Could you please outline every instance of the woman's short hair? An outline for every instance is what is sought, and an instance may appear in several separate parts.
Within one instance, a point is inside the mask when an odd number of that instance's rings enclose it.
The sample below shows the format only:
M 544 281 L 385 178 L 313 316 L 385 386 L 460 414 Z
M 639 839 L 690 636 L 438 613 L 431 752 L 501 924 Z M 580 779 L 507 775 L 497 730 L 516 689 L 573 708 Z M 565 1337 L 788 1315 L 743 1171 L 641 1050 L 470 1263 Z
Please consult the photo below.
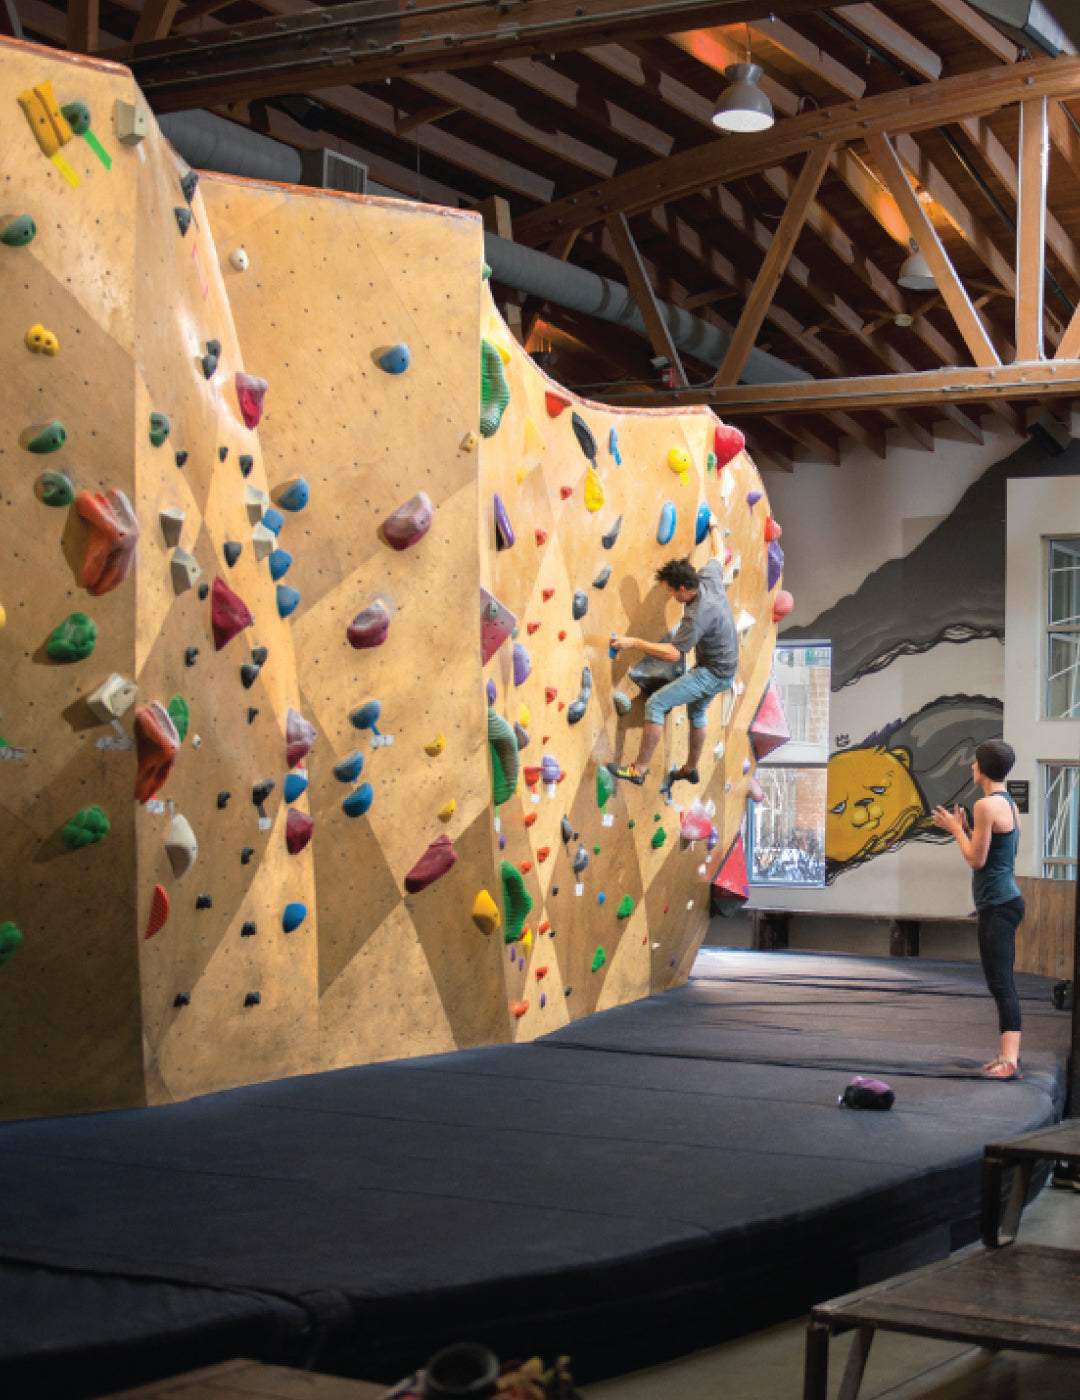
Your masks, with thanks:
M 696 590 L 701 586 L 698 572 L 687 558 L 669 560 L 656 571 L 655 576 L 656 580 L 674 589 L 684 588 Z
M 1011 746 L 1000 740 L 987 740 L 977 746 L 975 753 L 975 759 L 982 774 L 993 781 L 1002 782 L 1015 764 L 1015 753 Z

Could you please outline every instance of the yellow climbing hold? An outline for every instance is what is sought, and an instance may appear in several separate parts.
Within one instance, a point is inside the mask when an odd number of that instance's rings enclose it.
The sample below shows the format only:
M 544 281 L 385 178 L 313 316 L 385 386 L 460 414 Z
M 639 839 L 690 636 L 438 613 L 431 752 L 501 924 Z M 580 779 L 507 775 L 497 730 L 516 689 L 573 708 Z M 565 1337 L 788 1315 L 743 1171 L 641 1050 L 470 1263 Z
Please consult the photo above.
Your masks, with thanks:
M 524 440 L 522 452 L 523 466 L 527 472 L 538 465 L 546 451 L 546 444 L 531 417 L 526 416 L 524 427 Z
M 504 339 L 505 330 L 504 324 L 499 316 L 493 312 L 490 321 L 486 338 L 493 344 L 504 366 L 510 363 L 511 351 Z
M 472 919 L 485 935 L 490 935 L 497 931 L 500 926 L 501 918 L 498 908 L 492 896 L 483 888 L 477 895 L 472 908 Z
M 445 738 L 444 734 L 440 734 L 435 740 L 425 744 L 424 748 L 426 753 L 430 756 L 438 756 L 443 752 L 445 745 Z
M 605 502 L 605 492 L 601 477 L 591 465 L 587 467 L 584 491 L 585 504 L 588 512 L 597 512 L 602 508 Z
M 25 344 L 32 353 L 54 356 L 59 352 L 59 343 L 55 334 L 47 330 L 41 324 L 35 324 L 25 334 Z
M 688 451 L 683 448 L 673 447 L 668 453 L 668 464 L 671 470 L 679 476 L 684 485 L 688 480 L 688 473 L 692 466 L 692 460 Z
M 521 941 L 523 949 L 526 955 L 531 951 L 533 938 L 531 928 L 526 925 Z
M 440 809 L 437 814 L 440 821 L 447 824 L 452 818 L 456 809 L 456 800 L 452 799 Z
M 471 452 L 476 448 L 478 441 L 478 435 L 472 431 L 466 433 L 462 440 L 460 445 L 462 450 Z
M 6 612 L 2 604 L 0 604 L 0 630 L 3 630 L 6 625 Z
M 518 723 L 526 730 L 529 728 L 531 717 L 528 707 L 524 703 L 519 707 L 518 718 Z

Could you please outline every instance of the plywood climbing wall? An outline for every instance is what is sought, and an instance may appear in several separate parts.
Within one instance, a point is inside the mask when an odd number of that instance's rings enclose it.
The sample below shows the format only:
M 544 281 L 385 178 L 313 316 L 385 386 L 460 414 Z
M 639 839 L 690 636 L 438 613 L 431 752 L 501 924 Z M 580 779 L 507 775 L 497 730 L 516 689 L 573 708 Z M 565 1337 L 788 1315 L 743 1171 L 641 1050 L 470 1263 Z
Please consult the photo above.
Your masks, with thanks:
M 494 708 L 518 731 L 520 774 L 516 792 L 499 810 L 500 859 L 521 873 L 531 905 L 519 938 L 506 951 L 508 988 L 520 1038 L 529 1038 L 592 1011 L 632 1000 L 683 981 L 703 939 L 709 918 L 710 880 L 739 838 L 754 761 L 747 730 L 769 681 L 775 636 L 765 528 L 770 515 L 759 476 L 745 451 L 718 470 L 713 450 L 717 420 L 708 410 L 617 412 L 572 396 L 541 372 L 490 311 L 485 334 L 499 354 L 510 398 L 498 428 L 481 447 L 482 554 L 485 585 L 517 622 L 517 630 L 486 666 Z M 607 644 L 611 632 L 659 641 L 682 617 L 682 608 L 652 576 L 663 561 L 688 555 L 699 566 L 710 557 L 707 540 L 695 546 L 701 507 L 721 524 L 732 612 L 741 623 L 740 664 L 734 690 L 711 704 L 700 786 L 676 785 L 669 799 L 660 791 L 666 772 L 686 759 L 688 730 L 683 709 L 673 712 L 643 788 L 623 782 L 601 805 L 597 772 L 608 762 L 637 757 L 644 701 L 627 673 L 643 654 L 628 650 L 611 659 Z M 713 845 L 680 839 L 681 811 L 696 797 L 712 807 Z M 505 509 L 515 543 L 499 548 L 495 496 Z M 572 722 L 586 667 L 593 685 L 582 719 Z M 664 508 L 674 512 L 675 531 L 667 544 L 657 542 Z M 546 756 L 556 761 L 561 780 L 548 784 L 537 770 Z M 625 716 L 615 707 L 616 692 L 633 702 Z M 581 851 L 589 863 L 575 875 Z
M 0 346 L 0 608 L 0 1053 L 4 1117 L 162 1101 L 270 1077 L 524 1037 L 683 978 L 706 926 L 709 874 L 737 837 L 750 764 L 746 728 L 767 682 L 773 635 L 762 538 L 767 506 L 748 458 L 709 472 L 710 414 L 615 414 L 561 394 L 510 341 L 483 286 L 481 221 L 471 214 L 190 173 L 162 137 L 126 69 L 0 40 L 0 279 L 7 311 Z M 677 619 L 650 577 L 661 558 L 692 549 L 695 513 L 705 498 L 725 523 L 735 609 L 748 618 L 734 706 L 714 704 L 701 795 L 715 803 L 716 851 L 679 843 L 677 814 L 651 786 L 597 804 L 596 765 L 635 748 L 641 705 L 620 717 L 613 704 L 631 658 L 607 659 L 611 630 L 657 635 Z M 532 674 L 514 685 L 511 638 L 483 665 L 481 588 L 517 615 Z M 516 791 L 496 807 L 489 730 L 493 713 L 529 732 Z M 502 350 L 510 399 L 498 424 L 480 407 L 483 340 Z M 502 862 L 518 867 L 534 907 L 516 922 L 503 897 Z M 491 505 L 497 491 L 518 531 L 513 548 L 495 551 Z M 119 103 L 146 115 L 146 138 L 122 144 Z M 598 443 L 588 509 L 578 416 Z M 670 498 L 678 521 L 671 545 L 655 544 L 659 510 Z M 672 725 L 654 771 L 683 755 L 686 731 Z M 587 664 L 594 686 L 580 724 L 567 722 Z M 526 781 L 545 753 L 559 760 L 560 783 Z M 673 446 L 688 454 L 685 482 L 667 466 Z M 568 863 L 582 846 L 590 864 L 576 880 Z M 623 528 L 609 551 L 599 541 L 620 514 Z M 587 595 L 587 614 L 572 618 L 574 590 Z

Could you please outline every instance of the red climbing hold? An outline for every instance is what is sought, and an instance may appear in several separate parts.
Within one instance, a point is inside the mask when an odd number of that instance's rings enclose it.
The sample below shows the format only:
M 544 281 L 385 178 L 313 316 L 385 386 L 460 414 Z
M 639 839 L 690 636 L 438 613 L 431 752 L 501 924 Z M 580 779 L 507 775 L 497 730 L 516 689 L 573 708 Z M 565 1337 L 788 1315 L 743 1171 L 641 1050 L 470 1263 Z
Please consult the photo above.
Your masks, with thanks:
M 457 854 L 448 835 L 444 833 L 433 841 L 420 859 L 407 874 L 405 878 L 405 887 L 407 892 L 414 893 L 421 891 L 445 874 L 457 860 Z
M 530 861 L 519 862 L 518 869 L 523 874 L 527 874 L 532 868 L 532 862 Z
M 267 380 L 238 371 L 235 376 L 235 384 L 240 412 L 246 427 L 252 430 L 259 425 L 263 412 L 264 400 L 268 385 Z
M 546 744 L 549 742 L 550 736 L 548 735 L 544 735 L 541 740 L 542 744 Z
M 537 546 L 542 546 L 548 540 L 548 534 L 547 530 L 538 527 L 535 531 L 535 538 Z
M 535 976 L 537 980 L 542 980 L 547 974 L 549 969 L 547 965 L 543 965 L 535 969 Z
M 714 438 L 714 449 L 717 460 L 715 468 L 719 471 L 745 448 L 745 437 L 738 429 L 718 422 L 715 429 Z
M 545 403 L 547 412 L 550 417 L 556 418 L 570 405 L 571 401 L 567 396 L 548 390 L 545 393 Z
M 557 708 L 560 713 L 565 709 L 565 702 L 559 701 Z
M 527 635 L 534 635 L 541 625 L 540 621 L 529 621 L 527 624 Z
M 557 689 L 554 687 L 545 687 L 545 699 L 546 703 L 551 703 L 557 698 Z
M 560 630 L 558 633 L 558 640 L 561 642 L 565 640 L 567 634 L 565 630 Z
M 537 854 L 537 859 L 540 864 L 546 861 L 550 855 L 550 847 L 546 846 L 538 849 Z
M 537 821 L 537 814 L 534 812 L 529 812 L 523 819 L 524 824 L 526 827 L 530 827 Z
M 778 540 L 782 534 L 782 527 L 771 517 L 767 517 L 764 526 L 764 538 L 767 543 Z
M 749 737 L 755 756 L 759 761 L 790 740 L 791 734 L 779 691 L 771 679 L 749 727 Z
M 573 493 L 573 488 L 569 486 L 562 486 L 560 489 L 560 495 L 563 500 L 568 499 Z
M 535 766 L 524 766 L 523 773 L 526 783 L 531 787 L 535 785 L 540 779 L 542 768 L 539 765 Z
M 290 769 L 296 766 L 312 748 L 318 733 L 313 725 L 290 707 L 287 712 L 286 729 L 287 765 Z
M 397 551 L 401 552 L 415 544 L 424 537 L 430 528 L 433 517 L 433 504 L 428 495 L 422 491 L 412 497 L 385 519 L 382 526 L 382 533 L 388 544 Z
M 215 650 L 220 650 L 241 631 L 253 623 L 253 616 L 242 599 L 228 587 L 221 578 L 216 577 L 213 585 L 211 599 L 211 616 Z
M 538 926 L 538 933 L 543 934 L 547 933 L 550 929 L 551 926 L 549 921 L 545 919 Z
M 749 897 L 749 889 L 742 837 L 738 835 L 721 864 L 719 870 L 712 883 L 716 898 L 722 913 L 731 914 L 736 912 Z
M 376 598 L 369 606 L 357 614 L 347 628 L 347 637 L 350 644 L 354 649 L 369 649 L 382 645 L 386 640 L 391 620 L 389 610 L 381 599 Z
M 516 1018 L 520 1018 L 525 1015 L 529 1008 L 529 1004 L 528 1000 L 522 1000 L 512 1004 L 511 1011 Z
M 289 854 L 294 855 L 303 851 L 310 841 L 313 833 L 314 823 L 310 816 L 294 808 L 290 808 L 286 823 L 286 843 Z
M 80 582 L 95 596 L 100 596 L 114 589 L 128 577 L 133 560 L 140 529 L 129 499 L 122 491 L 111 489 L 107 494 L 82 491 L 76 499 L 76 509 L 89 527 L 89 539 Z
M 774 622 L 779 622 L 792 611 L 794 604 L 793 594 L 786 590 L 779 590 L 776 594 L 773 601 L 772 616 Z
M 555 590 L 554 588 L 544 588 L 542 591 L 542 601 L 549 601 L 554 596 Z
M 153 937 L 164 925 L 168 920 L 170 909 L 168 896 L 162 885 L 157 885 L 154 890 L 148 922 L 145 934 L 146 939 Z
M 166 782 L 180 747 L 179 733 L 167 709 L 156 701 L 136 712 L 134 723 L 137 751 L 138 771 L 135 790 L 136 799 L 141 803 L 147 802 Z

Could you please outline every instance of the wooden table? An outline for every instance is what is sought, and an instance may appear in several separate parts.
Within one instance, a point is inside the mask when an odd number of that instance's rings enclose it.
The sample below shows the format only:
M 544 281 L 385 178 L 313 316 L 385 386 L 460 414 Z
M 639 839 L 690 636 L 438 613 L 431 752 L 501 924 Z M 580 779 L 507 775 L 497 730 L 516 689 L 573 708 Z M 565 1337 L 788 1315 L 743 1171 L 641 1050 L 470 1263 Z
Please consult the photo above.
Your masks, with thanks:
M 1080 1119 L 1070 1119 L 1053 1126 L 1033 1131 L 984 1148 L 982 1171 L 981 1217 L 981 1237 L 987 1248 L 998 1248 L 1015 1240 L 1035 1165 L 1041 1161 L 1052 1160 L 1080 1166 Z M 1015 1172 L 1004 1217 L 1000 1217 L 1003 1173 L 1008 1167 L 1015 1167 Z
M 386 1386 L 238 1359 L 219 1364 L 115 1394 L 110 1400 L 376 1400 L 386 1393 Z

